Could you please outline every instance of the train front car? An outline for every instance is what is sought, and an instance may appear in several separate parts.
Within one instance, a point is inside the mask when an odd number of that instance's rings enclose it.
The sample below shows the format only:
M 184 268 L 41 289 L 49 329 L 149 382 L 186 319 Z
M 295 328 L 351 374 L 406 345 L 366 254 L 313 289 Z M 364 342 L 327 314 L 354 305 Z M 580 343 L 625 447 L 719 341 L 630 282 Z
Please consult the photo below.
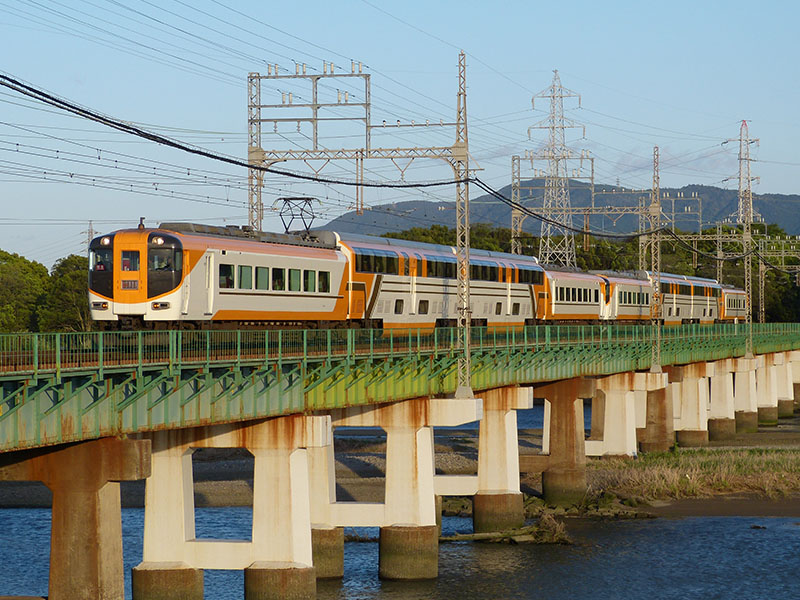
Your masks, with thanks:
M 176 322 L 180 317 L 181 284 L 183 277 L 183 250 L 181 240 L 171 232 L 141 228 L 130 230 L 124 230 L 96 238 L 90 243 L 89 272 L 89 298 L 92 320 L 109 324 L 115 323 L 122 329 L 143 327 L 146 321 Z

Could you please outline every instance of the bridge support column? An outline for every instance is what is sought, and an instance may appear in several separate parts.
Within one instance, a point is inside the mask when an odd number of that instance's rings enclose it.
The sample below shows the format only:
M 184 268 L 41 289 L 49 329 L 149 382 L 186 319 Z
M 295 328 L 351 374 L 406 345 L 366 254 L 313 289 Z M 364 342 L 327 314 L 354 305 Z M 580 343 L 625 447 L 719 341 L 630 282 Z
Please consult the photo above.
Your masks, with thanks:
M 438 576 L 438 538 L 435 494 L 454 489 L 471 489 L 474 495 L 477 482 L 475 476 L 443 478 L 438 485 L 434 484 L 433 425 L 452 426 L 481 419 L 481 399 L 418 398 L 384 405 L 356 407 L 330 411 L 334 426 L 382 427 L 387 435 L 385 504 L 335 502 L 332 507 L 336 525 L 380 526 L 379 557 L 379 577 L 386 579 L 429 579 Z
M 794 412 L 800 412 L 800 351 L 792 351 L 787 353 L 790 358 L 790 369 L 792 380 L 792 384 L 794 403 Z
M 550 407 L 549 456 L 546 469 L 542 474 L 542 489 L 545 500 L 550 504 L 567 506 L 581 503 L 587 491 L 585 469 L 586 459 L 584 439 L 583 397 L 590 397 L 594 394 L 581 391 L 582 386 L 593 384 L 590 380 L 570 379 L 534 388 L 534 396 L 545 398 Z
M 590 439 L 585 442 L 585 451 L 587 456 L 636 456 L 637 452 L 635 408 L 634 373 L 630 372 L 598 378 L 592 402 L 592 434 Z M 603 411 L 596 418 L 595 408 Z M 600 439 L 597 439 L 596 429 L 600 431 Z
M 316 593 L 315 573 L 312 564 L 309 476 L 306 447 L 327 446 L 330 442 L 330 418 L 294 415 L 242 423 L 143 434 L 153 438 L 153 472 L 146 486 L 143 562 L 132 571 L 134 600 L 203 598 L 202 569 L 243 569 L 245 573 L 245 600 L 276 598 L 314 598 Z M 252 533 L 249 541 L 195 539 L 191 456 L 192 448 L 247 448 L 254 456 L 254 488 Z
M 759 356 L 754 358 L 740 358 L 734 359 L 734 402 L 736 429 L 736 433 L 755 433 L 758 429 L 758 418 L 756 376 L 758 364 L 764 362 L 764 356 Z
M 483 391 L 483 416 L 480 422 L 478 461 L 478 489 L 473 498 L 473 528 L 476 533 L 483 532 L 500 531 L 522 526 L 524 522 L 523 496 L 520 490 L 519 450 L 516 409 L 533 408 L 532 388 L 506 387 Z
M 714 374 L 711 378 L 710 403 L 708 426 L 709 440 L 730 440 L 735 436 L 736 428 L 734 401 L 733 359 L 714 361 Z
M 794 408 L 794 398 L 793 381 L 790 360 L 790 352 L 774 353 L 780 364 L 775 364 L 776 374 L 776 390 L 778 410 L 778 418 L 789 418 L 793 416 Z
M 677 442 L 681 447 L 700 447 L 708 445 L 708 420 L 709 386 L 708 378 L 714 374 L 714 368 L 713 363 L 694 363 L 687 365 L 666 367 L 670 383 L 669 387 L 673 402 L 674 418 Z
M 672 403 L 667 401 L 666 389 L 668 384 L 668 373 L 637 372 L 634 377 L 634 390 L 637 397 L 636 413 L 637 438 L 641 452 L 666 452 L 674 445 L 675 439 L 673 411 Z M 641 395 L 645 396 L 643 402 L 638 399 Z
M 764 366 L 759 366 L 756 370 L 756 379 L 758 422 L 759 426 L 773 426 L 777 425 L 778 415 L 777 380 L 777 375 L 774 363 L 774 353 L 764 355 Z
M 334 525 L 332 507 L 336 500 L 335 475 L 335 461 L 333 444 L 322 447 L 308 449 L 311 499 L 312 545 L 313 561 L 317 579 L 338 578 L 343 577 L 344 561 L 344 529 Z
M 71 445 L 0 454 L 0 480 L 41 480 L 52 492 L 52 510 L 48 596 L 52 600 L 93 600 L 97 599 L 120 600 L 124 599 L 124 586 L 119 481 L 142 479 L 150 474 L 150 445 L 147 441 L 113 438 L 104 438 Z

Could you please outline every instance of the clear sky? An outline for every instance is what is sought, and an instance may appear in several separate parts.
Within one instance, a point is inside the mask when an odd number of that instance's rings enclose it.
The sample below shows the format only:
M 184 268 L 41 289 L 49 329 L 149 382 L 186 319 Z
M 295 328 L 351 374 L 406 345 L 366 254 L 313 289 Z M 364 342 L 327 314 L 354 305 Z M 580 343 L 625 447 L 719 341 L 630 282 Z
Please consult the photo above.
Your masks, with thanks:
M 336 71 L 349 70 L 351 60 L 360 61 L 372 78 L 372 123 L 440 122 L 455 119 L 458 50 L 466 50 L 470 153 L 482 179 L 498 188 L 509 183 L 511 156 L 542 147 L 547 132 L 527 129 L 547 116 L 548 102 L 530 97 L 548 87 L 557 68 L 564 86 L 581 94 L 581 102 L 565 100 L 566 116 L 587 128 L 567 131 L 569 146 L 592 151 L 598 182 L 647 189 L 652 181 L 652 146 L 660 146 L 662 188 L 696 183 L 736 188 L 738 145 L 723 141 L 738 137 L 740 121 L 748 118 L 751 136 L 761 141 L 753 150 L 756 193 L 800 193 L 798 70 L 797 3 L 785 1 L 568 2 L 388 2 L 376 0 L 277 2 L 242 0 L 0 0 L 0 49 L 5 58 L 2 73 L 92 109 L 185 142 L 240 159 L 247 158 L 247 74 L 277 63 L 283 73 L 295 72 L 295 63 L 307 63 L 307 73 L 321 73 L 323 61 L 334 62 Z M 50 265 L 61 256 L 84 252 L 89 220 L 97 233 L 134 225 L 142 215 L 150 225 L 169 220 L 247 224 L 247 179 L 245 170 L 165 149 L 44 106 L 0 87 L 0 248 Z M 353 188 L 299 182 L 269 175 L 264 193 L 267 230 L 283 229 L 273 205 L 280 196 L 309 195 L 318 198 L 316 226 L 352 208 Z M 374 132 L 373 147 L 446 146 L 453 142 L 453 129 L 417 127 Z M 264 125 L 263 146 L 278 149 L 308 147 L 310 129 L 286 123 Z M 321 144 L 329 148 L 363 146 L 362 126 L 334 121 L 321 130 Z M 366 190 L 367 206 L 408 199 L 453 200 L 452 187 L 426 191 Z M 309 98 L 307 85 L 285 81 L 263 81 L 262 103 L 281 103 L 281 93 L 292 92 L 295 103 Z M 452 178 L 450 167 L 439 161 L 417 161 L 405 171 L 406 182 Z M 399 180 L 401 171 L 389 162 L 367 161 L 364 178 L 373 181 Z M 325 100 L 335 101 L 337 89 L 362 102 L 364 93 L 341 80 L 320 85 Z M 328 177 L 353 179 L 354 164 L 339 161 L 320 170 Z M 292 162 L 279 167 L 306 172 L 322 166 Z M 343 117 L 349 109 L 334 109 L 326 116 Z M 269 116 L 297 116 L 281 110 Z M 408 227 L 424 225 L 409 218 Z

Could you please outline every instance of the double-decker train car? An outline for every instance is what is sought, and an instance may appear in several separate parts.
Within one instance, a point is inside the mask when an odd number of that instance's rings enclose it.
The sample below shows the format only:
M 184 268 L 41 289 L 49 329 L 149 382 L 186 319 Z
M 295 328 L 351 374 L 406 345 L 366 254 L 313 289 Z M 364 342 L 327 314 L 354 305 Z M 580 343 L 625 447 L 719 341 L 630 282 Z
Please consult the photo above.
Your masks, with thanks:
M 92 318 L 112 328 L 298 327 L 311 328 L 361 327 L 381 328 L 427 328 L 456 325 L 458 318 L 458 264 L 454 247 L 375 237 L 321 231 L 306 235 L 258 233 L 241 228 L 167 222 L 159 227 L 122 230 L 95 238 L 90 245 L 89 301 Z M 588 273 L 543 268 L 534 257 L 471 249 L 469 269 L 472 323 L 479 326 L 504 327 L 541 323 L 635 323 L 650 320 L 651 274 Z M 704 323 L 742 318 L 745 310 L 742 291 L 723 287 L 713 280 L 675 275 L 661 274 L 662 316 L 665 324 Z

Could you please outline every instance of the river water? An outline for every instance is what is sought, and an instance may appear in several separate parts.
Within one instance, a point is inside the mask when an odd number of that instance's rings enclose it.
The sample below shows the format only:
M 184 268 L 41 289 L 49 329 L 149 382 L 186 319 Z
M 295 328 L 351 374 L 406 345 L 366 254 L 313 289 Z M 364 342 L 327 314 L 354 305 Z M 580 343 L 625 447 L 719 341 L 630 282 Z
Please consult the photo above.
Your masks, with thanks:
M 705 600 L 735 598 L 800 599 L 796 568 L 800 565 L 800 518 L 698 517 L 694 518 L 604 522 L 567 521 L 575 546 L 554 546 L 453 543 L 439 545 L 439 579 L 421 582 L 382 582 L 377 578 L 378 542 L 345 544 L 345 575 L 342 581 L 319 582 L 319 599 L 373 600 L 405 599 L 434 600 L 496 599 L 509 598 L 556 600 L 589 598 L 637 600 L 701 598 Z M 50 514 L 48 509 L 1 509 L 0 514 L 0 595 L 45 595 L 47 591 Z M 197 537 L 249 538 L 251 511 L 247 508 L 197 508 Z M 140 561 L 143 509 L 123 509 L 123 530 L 127 597 L 130 597 L 130 568 Z M 205 598 L 212 600 L 239 600 L 243 594 L 242 572 L 205 571 Z M 444 533 L 471 531 L 470 519 L 444 518 Z M 377 536 L 377 529 L 358 529 L 362 535 Z

